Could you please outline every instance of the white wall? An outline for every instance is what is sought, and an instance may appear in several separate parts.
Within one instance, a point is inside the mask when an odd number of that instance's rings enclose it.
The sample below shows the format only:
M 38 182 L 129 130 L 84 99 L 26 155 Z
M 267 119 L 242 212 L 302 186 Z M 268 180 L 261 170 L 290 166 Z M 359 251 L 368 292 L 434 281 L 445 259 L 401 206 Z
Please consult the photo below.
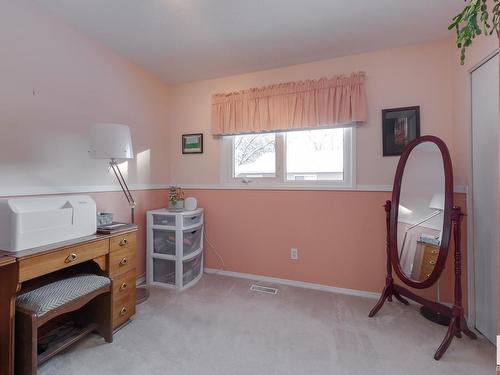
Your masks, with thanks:
M 113 176 L 107 172 L 107 161 L 91 160 L 88 156 L 88 126 L 95 122 L 120 122 L 131 126 L 135 153 L 146 151 L 129 164 L 129 176 L 131 184 L 165 184 L 169 178 L 166 141 L 168 129 L 167 122 L 168 89 L 161 81 L 94 41 L 75 31 L 61 20 L 46 13 L 30 0 L 1 1 L 0 24 L 0 44 L 1 48 L 0 69 L 0 196 L 15 194 L 32 194 L 72 190 L 91 191 L 103 186 L 116 185 Z

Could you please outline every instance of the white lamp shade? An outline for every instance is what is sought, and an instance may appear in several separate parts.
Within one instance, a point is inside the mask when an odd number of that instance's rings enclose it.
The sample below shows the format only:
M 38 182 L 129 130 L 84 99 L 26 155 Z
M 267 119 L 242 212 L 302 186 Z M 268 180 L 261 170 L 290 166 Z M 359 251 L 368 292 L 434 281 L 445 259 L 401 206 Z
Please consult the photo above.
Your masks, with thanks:
M 117 161 L 120 161 L 134 158 L 132 144 L 130 129 L 127 125 L 108 123 L 99 123 L 97 124 L 93 124 L 90 129 L 90 157 L 96 159 L 113 159 Z
M 437 210 L 444 210 L 445 198 L 445 194 L 443 193 L 436 193 L 438 194 L 434 194 L 429 205 L 429 208 Z

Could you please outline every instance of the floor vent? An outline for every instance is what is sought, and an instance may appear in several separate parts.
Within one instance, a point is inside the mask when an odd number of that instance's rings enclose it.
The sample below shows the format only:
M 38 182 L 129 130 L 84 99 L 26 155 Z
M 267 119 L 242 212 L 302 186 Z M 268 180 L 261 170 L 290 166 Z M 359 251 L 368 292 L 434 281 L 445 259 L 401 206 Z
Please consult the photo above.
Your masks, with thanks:
M 278 294 L 278 289 L 276 288 L 262 286 L 254 284 L 252 284 L 250 288 L 251 291 L 264 293 L 271 294 L 275 295 Z

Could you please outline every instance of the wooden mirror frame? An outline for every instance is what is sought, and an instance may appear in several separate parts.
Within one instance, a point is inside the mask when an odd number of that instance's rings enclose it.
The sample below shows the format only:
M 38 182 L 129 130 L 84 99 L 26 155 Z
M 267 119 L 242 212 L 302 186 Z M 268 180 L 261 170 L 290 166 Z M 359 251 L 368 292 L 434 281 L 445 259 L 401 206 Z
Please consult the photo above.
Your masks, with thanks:
M 395 272 L 402 281 L 409 286 L 416 289 L 423 289 L 431 287 L 439 278 L 443 270 L 444 270 L 449 248 L 452 225 L 453 197 L 453 172 L 450 154 L 446 145 L 442 140 L 434 136 L 422 136 L 410 142 L 405 148 L 401 156 L 396 170 L 391 203 L 389 237 L 390 256 Z M 411 279 L 402 271 L 399 260 L 397 232 L 400 196 L 404 173 L 407 162 L 413 150 L 422 143 L 434 143 L 440 151 L 443 163 L 444 173 L 445 203 L 444 203 L 442 235 L 439 254 L 434 268 L 430 276 L 423 281 L 416 281 Z
M 404 149 L 396 171 L 392 201 L 386 201 L 384 206 L 386 215 L 386 268 L 387 272 L 384 287 L 378 302 L 369 313 L 369 317 L 374 317 L 384 304 L 386 300 L 392 302 L 393 297 L 405 305 L 410 304 L 403 296 L 420 304 L 429 310 L 450 318 L 447 333 L 434 355 L 434 359 L 439 360 L 445 353 L 454 337 L 462 337 L 462 332 L 473 340 L 478 337 L 468 328 L 462 304 L 461 269 L 461 225 L 463 214 L 459 206 L 453 206 L 453 177 L 451 159 L 445 143 L 440 139 L 434 136 L 423 136 L 412 141 Z M 437 145 L 441 152 L 445 174 L 445 205 L 443 225 L 443 237 L 436 265 L 430 276 L 422 282 L 417 282 L 408 278 L 401 269 L 397 252 L 397 223 L 401 185 L 404 169 L 412 150 L 420 143 L 431 142 Z M 431 287 L 439 278 L 444 268 L 448 254 L 451 231 L 453 231 L 454 245 L 454 301 L 452 307 L 438 302 L 429 300 L 395 283 L 392 274 L 393 268 L 401 280 L 406 284 L 418 290 Z

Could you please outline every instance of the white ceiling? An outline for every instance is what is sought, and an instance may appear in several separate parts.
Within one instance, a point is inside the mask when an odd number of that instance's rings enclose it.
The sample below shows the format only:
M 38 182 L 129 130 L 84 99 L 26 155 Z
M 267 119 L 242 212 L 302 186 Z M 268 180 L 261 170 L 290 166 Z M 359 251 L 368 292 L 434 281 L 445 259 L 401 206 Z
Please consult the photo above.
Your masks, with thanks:
M 420 42 L 447 37 L 453 34 L 446 29 L 450 20 L 464 5 L 463 0 L 109 0 L 35 0 L 52 12 L 63 17 L 71 24 L 159 76 L 168 83 L 180 83 L 260 70 Z

